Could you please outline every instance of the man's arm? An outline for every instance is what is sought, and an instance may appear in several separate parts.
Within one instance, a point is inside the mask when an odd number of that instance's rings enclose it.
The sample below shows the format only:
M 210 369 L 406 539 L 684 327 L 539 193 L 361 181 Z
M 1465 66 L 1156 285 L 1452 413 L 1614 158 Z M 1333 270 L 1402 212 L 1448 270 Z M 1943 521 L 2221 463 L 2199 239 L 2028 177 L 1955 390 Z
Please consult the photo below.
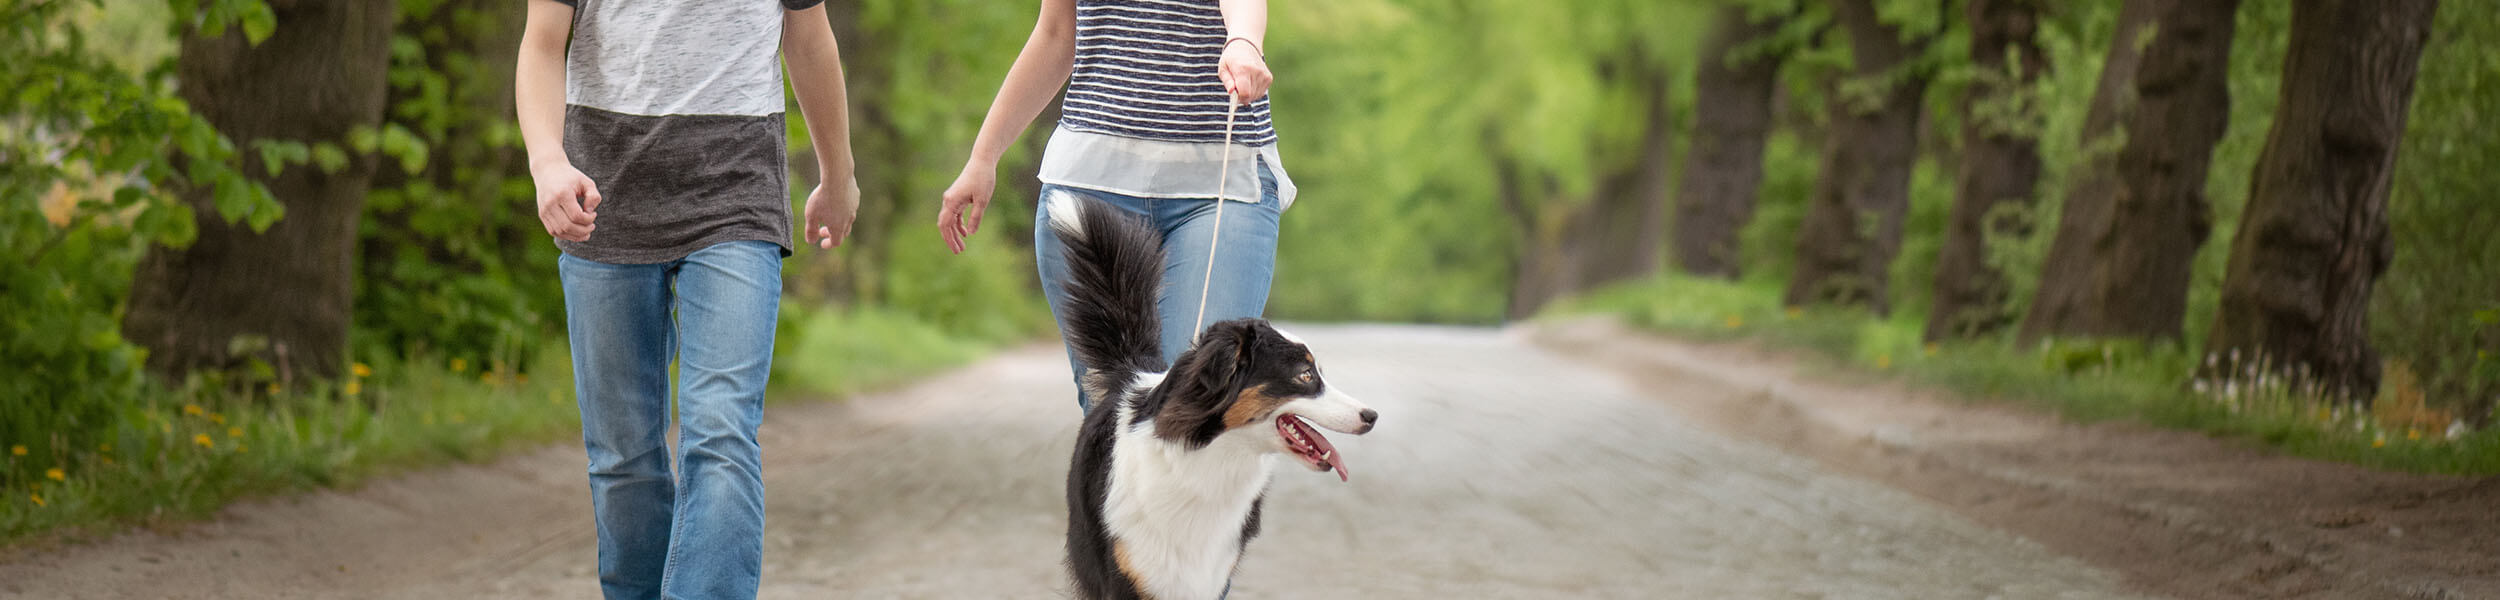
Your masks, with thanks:
M 828 249 L 838 245 L 846 237 L 855 218 L 859 194 L 854 176 L 854 161 L 850 142 L 846 86 L 838 46 L 822 3 L 805 9 L 786 12 L 783 25 L 783 49 L 791 82 L 817 158 L 821 183 L 809 196 L 804 212 L 806 242 Z
M 516 64 L 515 87 L 516 112 L 537 193 L 537 212 L 549 235 L 574 242 L 586 241 L 592 232 L 600 195 L 594 182 L 572 166 L 563 147 L 565 100 L 565 55 L 574 9 L 554 0 L 530 0 Z

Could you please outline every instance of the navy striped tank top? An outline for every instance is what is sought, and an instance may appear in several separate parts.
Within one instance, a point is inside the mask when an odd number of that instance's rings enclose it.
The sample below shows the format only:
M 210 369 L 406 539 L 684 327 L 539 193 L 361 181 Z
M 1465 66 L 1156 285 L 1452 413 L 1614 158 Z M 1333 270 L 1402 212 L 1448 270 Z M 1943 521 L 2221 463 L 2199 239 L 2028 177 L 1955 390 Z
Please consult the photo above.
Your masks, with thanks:
M 1218 0 L 1079 0 L 1073 74 L 1064 100 L 1061 126 L 1066 129 L 1153 140 L 1201 143 L 1222 143 L 1229 97 L 1215 69 L 1228 38 Z M 1234 119 L 1234 143 L 1261 147 L 1276 141 L 1266 98 L 1241 108 Z

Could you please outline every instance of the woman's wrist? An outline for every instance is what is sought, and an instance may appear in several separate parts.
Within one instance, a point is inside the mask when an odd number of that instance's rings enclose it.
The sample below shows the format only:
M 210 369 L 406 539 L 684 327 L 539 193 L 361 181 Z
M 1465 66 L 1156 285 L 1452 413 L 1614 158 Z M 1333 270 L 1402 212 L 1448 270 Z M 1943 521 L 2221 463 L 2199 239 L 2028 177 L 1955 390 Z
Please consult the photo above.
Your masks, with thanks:
M 1245 44 L 1264 61 L 1264 50 L 1257 40 L 1243 36 L 1232 36 L 1226 42 L 1227 48 L 1236 43 Z

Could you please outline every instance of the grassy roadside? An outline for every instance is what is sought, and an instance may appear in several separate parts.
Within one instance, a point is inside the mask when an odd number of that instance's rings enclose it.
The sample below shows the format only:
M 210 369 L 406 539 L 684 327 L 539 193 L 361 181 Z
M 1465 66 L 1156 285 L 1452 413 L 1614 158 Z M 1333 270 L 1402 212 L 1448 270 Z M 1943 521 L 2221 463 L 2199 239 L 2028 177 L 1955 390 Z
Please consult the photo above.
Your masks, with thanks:
M 0 449 L 0 459 L 42 470 L 41 478 L 0 486 L 0 551 L 106 534 L 131 526 L 173 523 L 204 517 L 237 500 L 324 488 L 351 487 L 370 478 L 453 461 L 483 462 L 516 450 L 577 437 L 579 412 L 572 395 L 569 356 L 562 343 L 549 343 L 525 369 L 498 369 L 457 359 L 359 362 L 350 378 L 278 394 L 154 386 L 138 402 L 116 407 L 107 443 L 62 456 L 46 456 L 16 444 Z M 975 360 L 1009 340 L 969 340 L 900 312 L 875 309 L 804 309 L 787 302 L 777 336 L 773 402 L 839 397 L 892 385 Z
M 1731 283 L 1670 276 L 1614 288 L 1556 305 L 1547 315 L 1612 314 L 1633 326 L 1679 337 L 1709 341 L 1754 341 L 1778 348 L 1810 351 L 1844 370 L 1944 388 L 1967 398 L 2009 400 L 2082 421 L 2123 419 L 2238 439 L 2294 455 L 2408 472 L 2477 475 L 2500 474 L 2500 427 L 2464 432 L 2422 406 L 2419 392 L 2394 376 L 2371 410 L 2332 409 L 2285 385 L 2269 383 L 2247 389 L 2207 390 L 2189 381 L 2196 358 L 2178 347 L 2104 342 L 2054 342 L 2035 349 L 2015 349 L 2009 337 L 1939 345 L 1922 344 L 1920 324 L 1913 315 L 1881 319 L 1854 310 L 1782 308 L 1779 290 L 1762 283 Z

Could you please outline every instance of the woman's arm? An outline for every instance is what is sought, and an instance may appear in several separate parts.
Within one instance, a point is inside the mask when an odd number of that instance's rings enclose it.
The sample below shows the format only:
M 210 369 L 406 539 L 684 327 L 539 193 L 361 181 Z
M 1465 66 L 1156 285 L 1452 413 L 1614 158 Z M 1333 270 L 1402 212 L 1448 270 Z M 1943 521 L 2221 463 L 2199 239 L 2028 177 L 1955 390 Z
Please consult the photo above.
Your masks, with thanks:
M 600 199 L 595 183 L 572 166 L 563 147 L 565 104 L 565 55 L 574 8 L 552 0 L 530 0 L 516 64 L 515 87 L 516 112 L 537 193 L 537 211 L 544 227 L 554 237 L 576 242 L 586 241 L 595 227 L 594 222 Z
M 968 160 L 956 182 L 944 193 L 938 225 L 950 249 L 958 254 L 965 249 L 965 238 L 978 231 L 982 216 L 994 190 L 997 164 L 1006 151 L 1048 104 L 1070 76 L 1073 66 L 1075 39 L 1075 0 L 1043 0 L 1036 26 L 1010 70 L 986 116 Z
M 1233 93 L 1236 103 L 1248 104 L 1266 96 L 1273 78 L 1264 60 L 1265 37 L 1268 26 L 1267 0 L 1222 0 L 1220 6 L 1228 36 L 1218 67 L 1219 77 Z
M 821 184 L 812 191 L 804 207 L 804 237 L 807 242 L 827 250 L 840 244 L 852 227 L 859 201 L 848 124 L 846 87 L 837 40 L 832 31 L 822 3 L 808 9 L 786 12 L 783 27 L 783 54 L 787 61 L 790 79 L 817 158 Z

